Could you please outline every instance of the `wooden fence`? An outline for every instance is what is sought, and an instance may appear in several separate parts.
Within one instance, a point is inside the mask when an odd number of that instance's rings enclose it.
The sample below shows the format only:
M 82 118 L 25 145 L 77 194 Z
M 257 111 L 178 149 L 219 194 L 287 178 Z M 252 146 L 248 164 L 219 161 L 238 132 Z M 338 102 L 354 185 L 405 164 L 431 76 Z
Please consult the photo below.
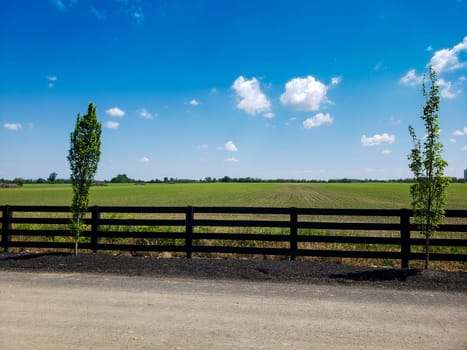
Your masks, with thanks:
M 407 209 L 334 209 L 298 208 L 217 207 L 116 207 L 94 206 L 89 209 L 85 222 L 88 228 L 81 235 L 80 249 L 94 251 L 174 252 L 183 254 L 190 259 L 194 253 L 212 253 L 275 255 L 286 256 L 292 259 L 301 256 L 353 258 L 395 259 L 400 260 L 402 268 L 409 267 L 409 260 L 424 260 L 424 254 L 421 248 L 425 242 L 423 236 L 416 234 L 417 228 L 411 221 L 412 211 Z M 1 206 L 1 246 L 6 251 L 17 248 L 74 249 L 72 234 L 69 230 L 70 208 L 65 206 Z M 446 210 L 446 221 L 452 221 L 439 226 L 438 237 L 430 239 L 430 247 L 449 247 L 441 252 L 430 252 L 430 260 L 455 261 L 467 262 L 467 210 Z

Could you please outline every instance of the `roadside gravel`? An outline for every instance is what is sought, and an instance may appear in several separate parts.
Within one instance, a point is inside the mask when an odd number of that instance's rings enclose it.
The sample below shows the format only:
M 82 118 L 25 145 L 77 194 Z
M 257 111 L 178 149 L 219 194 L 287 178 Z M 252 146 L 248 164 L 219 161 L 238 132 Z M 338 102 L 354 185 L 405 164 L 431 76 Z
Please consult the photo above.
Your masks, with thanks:
M 431 270 L 405 269 L 397 269 L 355 266 L 331 263 L 278 260 L 232 259 L 217 259 L 195 258 L 191 259 L 175 258 L 158 258 L 103 254 L 81 254 L 76 257 L 70 254 L 60 253 L 41 253 L 37 254 L 25 253 L 20 254 L 10 253 L 0 253 L 0 271 L 58 272 L 63 273 L 93 273 L 114 274 L 130 276 L 169 277 L 230 280 L 240 280 L 284 282 L 315 284 L 354 285 L 401 289 L 439 290 L 467 292 L 467 272 L 451 272 Z

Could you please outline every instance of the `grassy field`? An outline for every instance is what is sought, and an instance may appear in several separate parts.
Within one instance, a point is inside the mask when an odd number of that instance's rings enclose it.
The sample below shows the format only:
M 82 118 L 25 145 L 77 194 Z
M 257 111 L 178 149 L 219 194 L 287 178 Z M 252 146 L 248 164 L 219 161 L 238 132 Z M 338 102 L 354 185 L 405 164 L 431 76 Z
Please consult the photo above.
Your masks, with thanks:
M 116 184 L 91 188 L 91 205 L 120 206 L 231 206 L 337 208 L 362 208 L 391 209 L 410 208 L 409 183 L 313 183 L 309 184 L 249 183 L 193 183 L 191 184 L 147 184 L 143 185 L 125 184 Z M 0 205 L 70 205 L 72 194 L 71 185 L 42 185 L 26 185 L 21 188 L 0 188 Z M 451 184 L 448 196 L 448 209 L 467 209 L 467 184 Z M 366 246 L 351 244 L 325 244 L 319 243 L 307 244 L 303 248 L 322 249 L 378 250 L 399 250 L 398 246 Z M 267 230 L 256 228 L 246 229 L 198 227 L 197 230 L 215 233 L 223 232 L 234 233 L 265 233 L 288 234 L 280 229 Z M 299 234 L 364 235 L 391 237 L 398 237 L 400 232 L 351 232 L 308 230 L 304 229 Z M 329 261 L 357 264 L 370 264 L 390 266 L 398 266 L 398 261 L 388 261 L 361 259 L 346 259 L 330 258 Z M 132 229 L 151 232 L 179 230 L 183 231 L 184 227 L 144 227 L 132 228 L 123 226 L 112 228 L 124 232 Z M 374 222 L 374 217 L 349 217 L 327 218 L 313 217 L 314 221 L 331 220 L 351 222 Z M 466 271 L 465 263 L 435 262 L 431 267 L 436 268 Z M 456 253 L 465 253 L 465 248 L 447 247 L 433 247 L 431 252 Z M 136 218 L 135 214 L 102 214 L 112 218 Z M 457 233 L 437 233 L 435 238 L 459 238 Z M 254 241 L 231 243 L 248 246 L 261 247 L 263 243 Z M 16 224 L 15 228 L 38 229 L 34 225 Z M 398 222 L 399 218 L 378 218 L 385 222 Z M 466 219 L 452 218 L 449 223 L 464 223 Z M 287 220 L 287 217 L 270 217 L 271 220 Z M 422 251 L 422 247 L 415 247 L 412 251 Z M 150 244 L 145 241 L 137 240 L 137 243 Z M 421 266 L 421 261 L 410 265 Z M 148 218 L 147 215 L 141 214 L 137 217 Z M 245 219 L 252 219 L 251 215 L 246 215 Z M 68 218 L 68 212 L 61 215 Z M 169 244 L 165 241 L 159 244 Z M 26 217 L 31 214 L 25 213 Z
M 226 206 L 299 207 L 334 208 L 389 208 L 393 209 L 410 208 L 411 201 L 409 191 L 410 184 L 402 183 L 313 183 L 309 184 L 255 183 L 193 183 L 189 184 L 147 184 L 143 185 L 125 184 L 113 184 L 106 186 L 91 188 L 91 205 L 124 206 Z M 0 188 L 0 205 L 70 205 L 72 194 L 71 185 L 55 185 L 41 184 L 39 185 L 26 185 L 21 188 Z M 450 185 L 448 197 L 448 209 L 467 209 L 467 184 L 458 183 Z

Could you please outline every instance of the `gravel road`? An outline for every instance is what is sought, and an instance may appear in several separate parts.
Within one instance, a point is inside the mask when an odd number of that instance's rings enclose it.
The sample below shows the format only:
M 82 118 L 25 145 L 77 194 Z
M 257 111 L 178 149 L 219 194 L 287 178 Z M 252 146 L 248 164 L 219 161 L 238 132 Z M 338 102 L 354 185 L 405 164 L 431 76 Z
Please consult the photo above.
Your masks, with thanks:
M 466 332 L 467 325 L 466 294 L 461 292 L 399 289 L 363 286 L 240 280 L 129 276 L 110 274 L 13 272 L 0 270 L 0 348 L 4 350 L 17 349 L 229 349 L 431 349 L 465 349 L 467 345 Z

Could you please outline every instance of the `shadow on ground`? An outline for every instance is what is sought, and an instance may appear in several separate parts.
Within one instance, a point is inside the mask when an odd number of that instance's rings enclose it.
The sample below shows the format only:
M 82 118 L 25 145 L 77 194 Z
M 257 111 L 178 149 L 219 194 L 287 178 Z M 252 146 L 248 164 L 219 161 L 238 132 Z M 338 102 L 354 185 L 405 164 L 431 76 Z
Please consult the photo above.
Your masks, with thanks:
M 414 269 L 379 269 L 377 270 L 370 270 L 355 272 L 340 274 L 334 274 L 330 275 L 330 278 L 337 279 L 342 279 L 356 281 L 371 281 L 375 282 L 380 281 L 406 281 L 408 277 L 417 276 L 420 272 L 420 270 Z

